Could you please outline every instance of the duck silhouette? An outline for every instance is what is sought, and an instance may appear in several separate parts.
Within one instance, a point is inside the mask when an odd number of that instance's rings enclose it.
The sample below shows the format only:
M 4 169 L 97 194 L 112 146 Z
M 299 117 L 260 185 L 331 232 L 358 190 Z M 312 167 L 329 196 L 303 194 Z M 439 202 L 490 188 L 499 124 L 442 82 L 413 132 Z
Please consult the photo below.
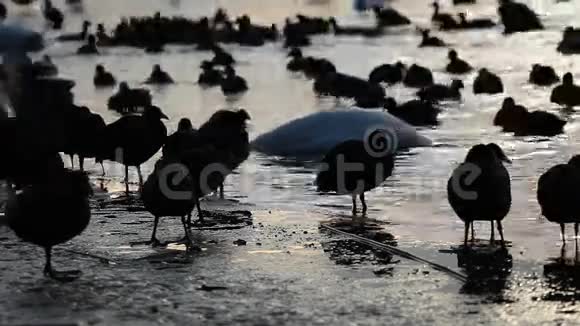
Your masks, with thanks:
M 572 75 L 569 71 L 562 77 L 562 84 L 558 86 L 553 89 L 550 97 L 550 101 L 557 104 L 568 107 L 572 107 L 580 105 L 580 87 L 574 84 L 574 80 Z
M 574 28 L 571 26 L 567 26 L 563 33 L 563 37 L 559 44 L 556 50 L 563 54 L 575 54 L 580 53 L 580 29 Z
M 439 124 L 437 117 L 441 110 L 435 106 L 431 101 L 417 100 L 418 99 L 408 101 L 402 104 L 398 104 L 394 98 L 390 97 L 386 99 L 385 108 L 389 113 L 406 122 L 414 126 L 434 126 Z
M 541 86 L 549 86 L 559 82 L 560 79 L 552 67 L 539 64 L 533 64 L 531 72 L 530 70 L 529 81 L 530 83 Z
M 125 176 L 126 192 L 129 193 L 129 181 L 128 170 L 130 166 L 136 166 L 139 177 L 139 184 L 143 185 L 143 178 L 141 172 L 140 166 L 148 160 L 160 150 L 164 144 L 167 136 L 167 130 L 161 119 L 167 119 L 167 117 L 157 106 L 148 106 L 142 115 L 127 115 L 106 126 L 102 135 L 98 160 L 107 160 L 119 163 L 125 165 Z
M 580 220 L 578 216 L 578 212 L 580 208 L 578 194 L 575 190 L 580 181 L 580 156 L 576 155 L 570 159 L 568 163 L 555 165 L 541 175 L 538 181 L 537 192 L 537 199 L 540 206 L 542 215 L 551 222 L 559 224 L 561 229 L 561 238 L 564 246 L 566 245 L 565 230 L 565 225 L 573 223 L 576 237 L 577 239 Z
M 213 63 L 204 60 L 201 65 L 202 71 L 198 79 L 198 84 L 207 87 L 220 86 L 223 79 L 222 73 L 214 68 Z
M 194 181 L 186 167 L 180 160 L 174 157 L 164 157 L 156 162 L 154 171 L 148 177 L 141 190 L 141 196 L 145 209 L 154 216 L 154 224 L 151 239 L 144 243 L 155 247 L 161 244 L 156 235 L 160 217 L 180 217 L 185 233 L 185 243 L 188 250 L 192 244 L 187 216 L 191 216 L 192 211 L 195 206 L 192 193 L 194 186 Z
M 152 71 L 150 75 L 145 82 L 147 84 L 172 84 L 175 82 L 172 78 L 168 73 L 161 69 L 161 67 L 159 64 L 155 64 Z
M 23 188 L 21 192 L 10 196 L 6 207 L 6 214 L 8 225 L 16 234 L 21 239 L 39 246 L 45 250 L 46 263 L 44 269 L 44 275 L 60 281 L 72 281 L 80 276 L 80 271 L 56 271 L 52 264 L 52 247 L 67 242 L 83 232 L 89 223 L 91 214 L 88 197 L 93 193 L 87 176 L 83 172 L 66 170 L 56 167 L 48 179 L 33 183 Z
M 142 108 L 146 107 L 150 105 L 152 100 L 149 90 L 142 88 L 130 88 L 126 82 L 122 82 L 119 84 L 119 88 L 117 92 L 109 98 L 108 103 L 108 108 L 122 114 L 135 112 L 138 108 Z
M 467 246 L 469 226 L 473 227 L 473 221 L 491 221 L 493 231 L 493 223 L 497 221 L 497 227 L 501 238 L 502 246 L 505 246 L 502 221 L 509 212 L 511 205 L 511 189 L 509 173 L 501 162 L 510 162 L 503 151 L 497 144 L 492 143 L 488 145 L 480 144 L 473 146 L 469 151 L 463 163 L 456 168 L 449 179 L 447 186 L 448 201 L 456 214 L 465 224 L 464 239 L 464 245 Z
M 503 93 L 503 84 L 500 78 L 496 75 L 490 72 L 485 67 L 479 70 L 477 77 L 474 79 L 473 90 L 474 94 L 494 94 Z
M 449 62 L 446 67 L 446 71 L 449 73 L 454 74 L 465 74 L 470 72 L 474 69 L 467 62 L 459 58 L 457 53 L 454 49 L 450 49 L 452 50 L 449 50 L 448 55 Z
M 352 207 L 353 217 L 357 212 L 357 195 L 361 200 L 363 216 L 367 211 L 367 206 L 365 198 L 365 193 L 377 187 L 392 174 L 394 166 L 394 148 L 391 148 L 389 131 L 383 130 L 376 130 L 368 135 L 367 139 L 346 141 L 336 146 L 327 153 L 322 160 L 322 170 L 317 174 L 316 183 L 319 192 L 334 192 L 338 194 L 348 194 L 352 196 Z M 353 164 L 359 165 L 357 169 L 348 169 L 346 165 L 354 166 Z
M 71 41 L 83 41 L 87 38 L 91 24 L 91 22 L 85 20 L 82 25 L 82 27 L 81 32 L 77 33 L 68 34 L 64 34 L 57 37 L 57 40 L 62 42 Z
M 445 13 L 440 12 L 440 4 L 436 1 L 431 4 L 434 9 L 431 19 L 432 22 L 437 25 L 440 29 L 445 30 L 456 29 L 458 26 L 458 24 L 451 14 Z
M 389 85 L 395 84 L 403 81 L 406 69 L 405 65 L 400 61 L 393 64 L 383 64 L 374 68 L 369 75 L 369 82 L 374 83 L 385 83 Z
M 422 29 L 421 32 L 422 39 L 419 45 L 419 47 L 442 47 L 446 46 L 445 42 L 439 38 L 438 37 L 434 37 L 430 35 L 430 30 L 428 29 Z
M 512 132 L 517 136 L 554 136 L 563 133 L 563 129 L 567 121 L 562 120 L 555 115 L 551 113 L 543 111 L 537 111 L 529 112 L 528 109 L 520 105 L 516 105 L 514 99 L 509 97 L 503 100 L 502 108 L 499 110 L 494 119 L 494 125 L 502 127 L 504 132 Z
M 98 55 L 99 53 L 96 43 L 96 37 L 92 34 L 87 37 L 87 43 L 84 45 L 78 48 L 77 53 L 79 55 Z
M 116 80 L 114 76 L 104 68 L 104 66 L 100 64 L 98 64 L 95 68 L 95 74 L 93 78 L 93 82 L 96 87 L 111 87 L 115 85 L 116 85 Z
M 393 8 L 386 8 L 374 7 L 373 10 L 375 17 L 378 22 L 379 26 L 385 27 L 390 26 L 397 26 L 408 25 L 412 23 L 407 17 L 403 15 Z
M 242 77 L 237 75 L 235 69 L 230 66 L 226 66 L 225 71 L 225 76 L 221 82 L 221 90 L 224 95 L 232 95 L 242 93 L 248 90 L 248 86 L 246 80 Z
M 462 81 L 456 79 L 451 82 L 450 86 L 443 85 L 439 84 L 435 84 L 430 86 L 425 87 L 417 92 L 417 96 L 421 99 L 425 101 L 435 102 L 443 100 L 459 100 L 461 97 L 460 89 L 464 88 L 464 85 Z
M 64 14 L 58 8 L 54 7 L 51 1 L 52 0 L 44 0 L 42 10 L 44 18 L 50 23 L 52 28 L 55 29 L 61 29 L 64 21 Z
M 536 30 L 541 30 L 544 28 L 540 20 L 534 11 L 524 4 L 516 2 L 512 0 L 500 0 L 500 4 L 498 11 L 501 21 L 504 25 L 504 33 L 509 34 L 519 32 L 524 32 Z
M 428 68 L 414 64 L 406 71 L 405 77 L 402 83 L 407 87 L 420 88 L 429 86 L 434 84 L 432 72 Z

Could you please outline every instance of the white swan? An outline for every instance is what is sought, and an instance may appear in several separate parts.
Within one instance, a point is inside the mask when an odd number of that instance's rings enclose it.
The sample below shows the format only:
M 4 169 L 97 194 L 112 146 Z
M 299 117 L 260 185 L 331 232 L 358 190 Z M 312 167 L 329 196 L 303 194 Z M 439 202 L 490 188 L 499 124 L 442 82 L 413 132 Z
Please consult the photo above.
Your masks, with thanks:
M 314 113 L 294 120 L 259 136 L 252 143 L 252 148 L 257 151 L 269 155 L 305 158 L 318 158 L 322 156 L 335 146 L 345 141 L 355 139 L 364 139 L 372 132 L 378 129 L 390 130 L 389 138 L 390 146 L 395 146 L 399 149 L 431 145 L 431 140 L 417 133 L 414 127 L 388 113 L 381 110 L 373 110 L 354 108 L 348 108 Z

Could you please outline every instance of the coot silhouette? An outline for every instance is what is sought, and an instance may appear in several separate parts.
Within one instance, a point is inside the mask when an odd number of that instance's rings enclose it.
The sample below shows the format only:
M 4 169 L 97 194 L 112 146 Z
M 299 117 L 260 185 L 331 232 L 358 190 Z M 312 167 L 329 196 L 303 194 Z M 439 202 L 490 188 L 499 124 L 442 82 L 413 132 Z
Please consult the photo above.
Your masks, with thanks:
M 384 27 L 389 26 L 395 26 L 408 25 L 412 22 L 406 17 L 397 11 L 393 8 L 386 8 L 374 7 L 373 10 L 374 13 L 379 25 Z
M 500 5 L 498 10 L 501 20 L 504 25 L 504 33 L 507 34 L 518 32 L 523 32 L 543 29 L 543 25 L 535 12 L 524 4 L 509 0 L 500 0 Z
M 567 107 L 571 107 L 580 105 L 580 87 L 574 84 L 574 80 L 572 75 L 569 71 L 562 77 L 562 84 L 554 88 L 551 94 L 550 101 Z
M 43 11 L 44 18 L 51 24 L 52 28 L 57 29 L 61 29 L 64 20 L 64 16 L 62 12 L 58 8 L 54 7 L 51 1 L 52 0 L 44 0 Z
M 80 55 L 98 55 L 99 53 L 96 43 L 96 37 L 92 34 L 87 37 L 87 43 L 79 48 L 78 47 L 77 54 Z
M 503 84 L 500 78 L 496 75 L 490 72 L 485 68 L 479 69 L 478 76 L 474 79 L 473 90 L 475 94 L 497 94 L 503 92 Z
M 44 248 L 46 260 L 44 271 L 45 275 L 60 281 L 71 281 L 80 276 L 80 271 L 56 271 L 52 265 L 52 248 L 56 245 L 64 243 L 79 235 L 88 225 L 91 214 L 88 198 L 92 192 L 88 178 L 83 172 L 56 169 L 51 177 L 47 180 L 32 184 L 22 189 L 21 193 L 10 196 L 6 209 L 6 215 L 9 227 L 23 240 Z
M 202 71 L 198 78 L 198 83 L 203 86 L 210 87 L 221 85 L 223 78 L 222 73 L 214 68 L 214 65 L 209 61 L 204 60 L 201 65 Z
M 100 145 L 106 125 L 102 117 L 98 114 L 92 112 L 86 107 L 81 107 L 73 106 L 68 109 L 65 117 L 66 129 L 66 140 L 63 152 L 69 155 L 71 160 L 71 166 L 74 166 L 74 155 L 78 155 L 79 159 L 79 169 L 84 172 L 84 162 L 85 158 L 98 158 L 100 151 Z M 102 162 L 100 162 L 102 167 Z
M 117 93 L 111 96 L 108 101 L 108 108 L 115 111 L 123 114 L 126 113 L 131 113 L 135 111 L 139 108 L 143 108 L 151 105 L 152 98 L 149 90 L 141 88 L 130 88 L 126 82 L 121 82 L 118 89 Z
M 557 51 L 564 54 L 575 54 L 580 53 L 580 29 L 571 26 L 567 26 L 563 33 L 563 37 L 559 44 L 558 43 Z
M 429 69 L 418 65 L 414 64 L 408 69 L 403 82 L 406 87 L 420 88 L 429 86 L 433 84 L 433 75 Z
M 555 115 L 551 113 L 543 111 L 536 111 L 530 112 L 524 107 L 520 105 L 516 105 L 514 99 L 508 96 L 504 101 L 501 108 L 496 115 L 494 119 L 494 125 L 502 127 L 503 131 L 508 132 L 513 132 L 518 136 L 554 136 L 562 133 L 566 122 Z
M 129 192 L 128 177 L 128 172 L 129 166 L 133 166 L 137 167 L 140 185 L 144 184 L 140 168 L 140 165 L 147 161 L 161 149 L 165 142 L 167 135 L 167 130 L 161 119 L 167 119 L 167 117 L 157 106 L 148 106 L 142 115 L 130 115 L 122 117 L 116 121 L 106 126 L 102 135 L 99 157 L 100 160 L 108 160 L 120 163 L 125 166 L 125 180 L 127 193 Z
M 287 63 L 286 69 L 290 71 L 304 71 L 306 62 L 302 52 L 299 48 L 292 48 L 288 54 L 288 58 L 289 57 L 293 58 Z
M 459 58 L 457 52 L 453 49 L 451 49 L 448 53 L 449 62 L 447 66 L 446 65 L 446 70 L 448 73 L 457 74 L 464 74 L 470 72 L 473 68 L 465 61 Z
M 422 39 L 419 45 L 419 47 L 442 47 L 446 46 L 445 42 L 439 38 L 438 37 L 434 37 L 430 35 L 430 30 L 428 29 L 422 29 L 421 32 Z
M 539 64 L 534 64 L 530 73 L 529 78 L 529 82 L 541 86 L 549 86 L 556 83 L 560 80 L 558 76 L 552 67 Z
M 155 64 L 152 71 L 150 75 L 145 82 L 147 84 L 170 84 L 174 83 L 174 81 L 170 75 L 168 73 L 161 69 L 161 67 L 159 64 Z
M 184 228 L 186 244 L 188 250 L 192 244 L 188 222 L 185 216 L 190 216 L 195 204 L 193 198 L 192 194 L 194 187 L 193 179 L 186 167 L 178 158 L 172 157 L 164 157 L 156 162 L 154 171 L 148 177 L 141 190 L 141 198 L 145 207 L 154 217 L 154 224 L 151 239 L 145 243 L 156 247 L 161 244 L 156 235 L 158 225 L 160 217 L 180 217 Z
M 384 89 L 379 85 L 354 76 L 341 73 L 328 73 L 317 78 L 313 86 L 315 92 L 322 95 L 329 95 L 337 97 L 352 98 L 364 98 L 367 100 L 379 101 L 384 99 L 385 95 Z
M 505 246 L 502 221 L 509 211 L 511 206 L 511 189 L 509 173 L 502 163 L 509 161 L 502 149 L 496 144 L 492 143 L 487 145 L 481 144 L 473 146 L 469 151 L 463 163 L 456 168 L 448 181 L 447 188 L 448 200 L 452 208 L 457 215 L 465 224 L 464 245 L 467 245 L 469 226 L 473 227 L 473 221 L 491 221 L 493 231 L 493 223 L 497 221 L 497 227 L 501 238 L 502 246 Z
M 236 63 L 232 55 L 225 51 L 223 48 L 218 45 L 214 45 L 211 50 L 213 51 L 214 55 L 214 56 L 211 61 L 215 65 L 230 66 Z
M 458 26 L 458 24 L 453 17 L 453 16 L 447 13 L 441 13 L 440 11 L 440 7 L 439 3 L 436 1 L 431 4 L 434 9 L 433 13 L 431 18 L 432 22 L 439 26 L 439 28 L 443 30 L 456 29 Z
M 192 124 L 190 119 L 186 118 L 182 118 L 178 124 L 178 129 L 174 133 L 167 137 L 165 144 L 162 149 L 163 157 L 170 158 L 178 158 L 181 153 L 187 150 L 195 147 L 198 143 L 197 130 L 193 128 Z
M 399 105 L 394 98 L 391 97 L 386 99 L 385 109 L 391 114 L 414 126 L 433 126 L 439 124 L 437 117 L 441 110 L 439 108 L 435 107 L 433 103 L 429 101 L 419 100 L 411 100 Z
M 94 85 L 97 87 L 110 87 L 116 85 L 116 80 L 114 76 L 104 68 L 104 66 L 100 64 L 98 64 L 95 68 L 95 74 L 93 80 Z
M 236 75 L 235 69 L 230 66 L 226 66 L 225 71 L 225 76 L 221 82 L 221 90 L 224 95 L 231 95 L 240 93 L 244 92 L 248 90 L 248 86 L 246 81 L 243 77 Z
M 495 22 L 490 19 L 480 18 L 470 19 L 468 20 L 465 13 L 460 13 L 458 14 L 459 20 L 459 28 L 462 29 L 484 29 L 491 28 L 496 26 Z
M 460 89 L 464 88 L 464 85 L 462 81 L 456 79 L 451 82 L 450 86 L 443 85 L 439 84 L 435 84 L 424 88 L 418 91 L 417 95 L 420 99 L 428 101 L 435 102 L 442 100 L 459 100 L 461 97 Z
M 580 209 L 580 199 L 576 190 L 577 187 L 580 182 L 580 156 L 576 155 L 566 164 L 559 164 L 552 167 L 540 176 L 537 187 L 537 199 L 541 209 L 541 214 L 551 222 L 559 224 L 561 229 L 561 238 L 564 246 L 566 245 L 565 230 L 565 224 L 574 223 L 575 235 L 577 241 L 580 218 L 577 216 Z
M 349 140 L 338 145 L 328 152 L 321 161 L 322 167 L 316 178 L 317 189 L 321 192 L 335 192 L 339 194 L 348 194 L 352 196 L 352 211 L 355 216 L 357 212 L 357 204 L 356 197 L 358 196 L 362 204 L 362 213 L 366 214 L 367 206 L 364 193 L 377 187 L 392 174 L 394 166 L 394 154 L 395 150 L 392 146 L 391 130 L 374 130 L 363 140 Z
M 89 27 L 91 26 L 91 22 L 85 20 L 82 25 L 82 29 L 79 33 L 65 34 L 61 35 L 57 37 L 57 40 L 62 41 L 83 41 L 87 38 L 89 31 Z
M 403 81 L 403 79 L 406 69 L 405 65 L 400 61 L 393 64 L 385 64 L 378 66 L 373 69 L 369 75 L 369 82 L 374 83 L 379 83 L 383 82 L 389 85 L 395 84 Z

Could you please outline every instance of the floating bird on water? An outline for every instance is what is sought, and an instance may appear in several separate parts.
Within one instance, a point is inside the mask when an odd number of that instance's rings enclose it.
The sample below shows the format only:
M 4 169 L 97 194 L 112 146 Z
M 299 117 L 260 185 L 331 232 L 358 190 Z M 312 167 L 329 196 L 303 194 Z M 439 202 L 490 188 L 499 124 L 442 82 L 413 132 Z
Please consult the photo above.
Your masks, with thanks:
M 529 81 L 530 83 L 541 86 L 549 86 L 558 82 L 560 79 L 552 67 L 539 64 L 533 64 L 531 72 L 530 70 Z
M 114 76 L 104 68 L 104 66 L 100 64 L 98 64 L 95 68 L 95 74 L 93 80 L 95 86 L 98 87 L 110 87 L 116 85 L 116 80 Z
M 461 97 L 460 89 L 464 88 L 464 85 L 462 81 L 456 79 L 451 82 L 450 86 L 443 85 L 439 84 L 435 84 L 430 86 L 425 87 L 417 92 L 417 96 L 421 99 L 427 101 L 436 102 L 442 100 L 459 100 Z
M 87 38 L 89 31 L 89 27 L 91 26 L 91 22 L 85 20 L 82 25 L 82 29 L 80 33 L 65 34 L 58 36 L 57 39 L 59 41 L 83 41 Z
M 422 30 L 421 31 L 422 39 L 420 45 L 419 43 L 419 47 L 442 47 L 446 46 L 445 42 L 439 38 L 438 37 L 434 37 L 430 35 L 430 30 L 428 29 L 424 29 Z
M 151 73 L 147 80 L 144 82 L 147 84 L 170 84 L 174 83 L 174 81 L 168 73 L 161 69 L 160 65 L 159 64 L 155 64 Z
M 305 69 L 306 61 L 300 48 L 296 48 L 292 48 L 288 54 L 288 58 L 289 57 L 293 58 L 287 63 L 287 70 L 292 71 L 302 71 Z
M 80 271 L 56 271 L 52 265 L 52 248 L 56 245 L 64 243 L 79 235 L 88 225 L 91 214 L 88 198 L 93 192 L 87 176 L 83 172 L 66 170 L 57 168 L 48 180 L 28 185 L 20 193 L 11 195 L 6 208 L 6 215 L 9 227 L 23 240 L 43 247 L 45 251 L 46 261 L 44 269 L 44 275 L 60 281 L 72 281 L 80 276 Z
M 64 16 L 62 12 L 58 8 L 54 7 L 51 1 L 52 0 L 44 0 L 43 13 L 44 16 L 47 21 L 49 21 L 54 29 L 60 29 L 62 28 L 62 24 L 64 20 Z
M 518 32 L 523 32 L 536 30 L 540 30 L 544 28 L 536 13 L 525 4 L 516 2 L 512 0 L 500 0 L 500 5 L 498 10 L 501 20 L 504 25 L 504 33 L 507 34 Z
M 99 53 L 96 43 L 96 37 L 92 34 L 87 37 L 87 43 L 79 48 L 78 47 L 77 54 L 82 55 L 91 55 L 95 54 L 98 55 Z
M 465 61 L 459 58 L 457 53 L 454 49 L 450 49 L 448 53 L 449 62 L 447 66 L 446 65 L 446 70 L 448 73 L 457 74 L 464 74 L 470 72 L 473 68 Z
M 232 55 L 227 52 L 221 47 L 218 45 L 214 45 L 211 50 L 213 51 L 214 55 L 214 56 L 211 61 L 214 65 L 230 66 L 236 64 L 235 60 Z
M 364 141 L 358 140 L 350 140 L 336 146 L 325 155 L 321 162 L 323 166 L 316 178 L 317 190 L 323 192 L 335 192 L 339 194 L 350 194 L 352 198 L 352 213 L 356 216 L 357 208 L 357 195 L 362 203 L 362 214 L 366 214 L 367 206 L 364 193 L 377 187 L 392 174 L 394 166 L 394 157 L 396 149 L 392 147 L 390 131 L 384 130 L 374 130 Z M 353 169 L 355 163 L 357 168 Z
M 441 30 L 456 29 L 458 26 L 458 24 L 453 17 L 453 16 L 447 13 L 441 13 L 440 11 L 440 7 L 439 3 L 436 1 L 431 4 L 434 9 L 433 13 L 431 18 L 432 22 L 439 26 Z
M 504 239 L 502 221 L 509 211 L 511 206 L 511 189 L 509 173 L 501 162 L 510 162 L 501 148 L 495 143 L 485 145 L 481 144 L 473 146 L 469 151 L 463 163 L 454 170 L 447 184 L 447 191 L 449 203 L 456 214 L 465 224 L 464 245 L 467 246 L 469 227 L 473 227 L 473 221 L 491 221 L 491 241 L 494 237 L 493 224 L 495 220 L 501 238 L 502 246 L 505 246 Z
M 572 75 L 569 71 L 562 77 L 562 84 L 554 88 L 551 94 L 550 101 L 567 107 L 571 107 L 580 105 L 580 87 L 574 84 L 574 80 Z
M 120 163 L 125 166 L 125 176 L 126 192 L 129 193 L 129 179 L 128 172 L 129 166 L 136 166 L 139 177 L 139 184 L 143 185 L 143 178 L 141 172 L 140 166 L 148 160 L 160 150 L 164 144 L 167 136 L 167 130 L 161 119 L 168 119 L 161 109 L 155 106 L 147 106 L 142 115 L 127 115 L 106 126 L 103 132 L 98 160 L 108 160 Z
M 563 129 L 567 121 L 562 120 L 555 115 L 551 113 L 543 111 L 536 111 L 530 112 L 524 106 L 516 105 L 514 99 L 509 97 L 504 100 L 501 108 L 496 115 L 494 119 L 494 125 L 502 127 L 503 131 L 508 132 L 513 132 L 517 136 L 554 136 L 563 133 Z
M 202 71 L 198 79 L 198 84 L 208 87 L 218 86 L 221 85 L 223 78 L 221 71 L 216 70 L 213 64 L 209 61 L 203 61 L 201 65 Z
M 458 14 L 459 20 L 459 24 L 458 28 L 463 29 L 483 29 L 495 27 L 497 25 L 492 20 L 483 18 L 470 19 L 468 20 L 465 13 L 460 13 Z
M 433 78 L 433 74 L 428 68 L 414 64 L 407 70 L 404 80 L 403 79 L 403 84 L 408 87 L 420 88 L 429 86 L 434 84 Z
M 537 192 L 537 198 L 538 202 L 541 207 L 542 215 L 546 217 L 549 221 L 560 224 L 561 232 L 561 238 L 564 246 L 566 245 L 565 230 L 565 224 L 574 223 L 575 237 L 576 242 L 578 239 L 578 234 L 580 219 L 579 215 L 580 209 L 580 198 L 578 195 L 577 188 L 580 183 L 580 156 L 576 155 L 566 164 L 559 164 L 552 167 L 541 176 L 538 181 Z
M 406 66 L 401 62 L 399 61 L 394 64 L 385 64 L 378 66 L 373 69 L 369 75 L 369 82 L 374 83 L 379 83 L 383 82 L 389 85 L 395 84 L 403 81 L 404 76 L 406 71 Z
M 386 98 L 386 103 L 384 107 L 389 113 L 414 126 L 433 126 L 439 124 L 437 117 L 441 110 L 434 106 L 433 102 L 421 100 L 411 100 L 402 104 L 397 104 L 394 98 Z
M 496 75 L 490 72 L 485 68 L 479 69 L 478 76 L 474 79 L 473 90 L 474 94 L 495 94 L 503 92 L 503 84 L 500 78 Z
M 244 92 L 248 90 L 248 86 L 246 81 L 243 77 L 236 75 L 236 72 L 234 68 L 230 66 L 226 66 L 225 71 L 225 76 L 221 82 L 221 89 L 224 95 L 231 95 Z
M 409 19 L 397 11 L 393 8 L 387 8 L 373 7 L 373 11 L 378 22 L 379 26 L 385 27 L 388 26 L 393 26 L 408 25 L 412 22 Z
M 110 97 L 108 101 L 108 108 L 122 114 L 127 113 L 133 113 L 136 109 L 140 108 L 144 108 L 151 105 L 152 99 L 149 90 L 142 88 L 130 88 L 126 82 L 120 82 L 118 92 Z

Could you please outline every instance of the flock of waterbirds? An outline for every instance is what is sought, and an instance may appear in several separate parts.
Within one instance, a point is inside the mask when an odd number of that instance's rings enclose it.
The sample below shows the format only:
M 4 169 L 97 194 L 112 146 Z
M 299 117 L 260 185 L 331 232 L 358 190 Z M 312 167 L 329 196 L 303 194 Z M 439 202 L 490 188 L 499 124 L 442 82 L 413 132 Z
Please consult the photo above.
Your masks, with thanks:
M 168 117 L 153 103 L 151 93 L 145 88 L 132 88 L 124 81 L 119 82 L 118 91 L 109 98 L 108 107 L 122 116 L 116 121 L 107 125 L 101 116 L 86 107 L 76 105 L 71 92 L 74 82 L 49 77 L 58 76 L 58 68 L 47 55 L 40 62 L 18 65 L 19 81 L 26 91 L 9 93 L 17 117 L 0 119 L 2 138 L 18 140 L 6 146 L 4 158 L 0 164 L 0 176 L 9 182 L 11 191 L 6 208 L 6 223 L 23 240 L 39 245 L 46 250 L 45 274 L 59 280 L 71 280 L 79 276 L 78 271 L 56 272 L 51 265 L 51 248 L 75 237 L 87 227 L 91 215 L 89 201 L 92 191 L 89 179 L 83 171 L 85 158 L 93 158 L 97 164 L 107 160 L 124 164 L 126 191 L 129 195 L 128 167 L 135 166 L 138 172 L 141 198 L 145 207 L 155 218 L 151 238 L 146 244 L 160 245 L 156 235 L 159 219 L 168 216 L 180 217 L 185 231 L 184 243 L 191 248 L 189 232 L 193 210 L 197 207 L 199 221 L 204 221 L 199 199 L 218 190 L 223 198 L 223 184 L 227 176 L 249 157 L 250 147 L 246 124 L 251 116 L 243 109 L 218 111 L 196 130 L 187 118 L 180 119 L 178 130 L 169 136 L 162 120 Z M 236 74 L 234 58 L 219 43 L 235 43 L 245 46 L 258 46 L 281 39 L 290 59 L 286 68 L 314 80 L 313 89 L 317 94 L 353 99 L 358 107 L 383 110 L 415 126 L 436 125 L 441 101 L 459 101 L 464 84 L 461 76 L 475 69 L 454 50 L 449 48 L 446 71 L 456 78 L 448 85 L 436 84 L 430 70 L 417 64 L 408 66 L 401 62 L 379 65 L 364 79 L 339 72 L 329 59 L 303 55 L 303 50 L 311 44 L 311 35 L 330 33 L 347 36 L 378 37 L 391 27 L 410 25 L 411 21 L 393 8 L 374 8 L 375 26 L 342 26 L 334 18 L 299 16 L 287 19 L 282 32 L 275 26 L 255 25 L 247 14 L 232 20 L 222 8 L 213 17 L 194 20 L 178 17 L 164 17 L 157 13 L 150 17 L 123 18 L 110 34 L 100 23 L 95 34 L 90 34 L 91 22 L 84 22 L 80 33 L 57 36 L 57 42 L 83 42 L 77 55 L 99 55 L 100 49 L 119 45 L 139 47 L 150 53 L 162 53 L 166 44 L 192 44 L 202 51 L 211 51 L 214 58 L 203 61 L 198 83 L 205 87 L 220 86 L 225 95 L 242 93 L 250 89 L 245 80 Z M 511 205 L 510 175 L 503 163 L 510 161 L 496 143 L 474 145 L 469 151 L 463 163 L 453 170 L 447 186 L 449 204 L 465 225 L 464 243 L 467 250 L 469 229 L 474 237 L 473 222 L 490 220 L 493 240 L 495 223 L 501 237 L 501 246 L 505 246 L 502 220 L 508 215 Z M 320 192 L 333 192 L 352 195 L 353 215 L 357 215 L 357 196 L 361 201 L 363 215 L 368 211 L 364 193 L 377 187 L 394 172 L 396 148 L 376 152 L 369 148 L 377 137 L 388 139 L 389 130 L 376 130 L 365 139 L 354 139 L 338 144 L 323 157 L 324 168 L 317 175 L 316 184 Z M 575 215 L 580 209 L 573 189 L 580 181 L 580 156 L 575 156 L 568 163 L 554 166 L 541 176 L 538 182 L 537 198 L 545 218 L 561 226 L 563 243 L 565 224 L 574 223 L 577 240 L 579 220 Z M 493 123 L 516 135 L 552 136 L 562 133 L 566 122 L 546 111 L 530 111 L 507 96 Z M 509 0 L 500 0 L 498 11 L 506 34 L 542 29 L 542 23 L 534 12 L 525 5 Z M 491 19 L 467 19 L 465 14 L 454 16 L 443 13 L 437 1 L 433 6 L 432 23 L 442 31 L 491 28 L 497 25 Z M 562 84 L 554 88 L 550 101 L 566 107 L 580 105 L 579 86 L 575 86 L 570 72 L 562 77 Z M 504 93 L 501 78 L 485 68 L 480 68 L 472 88 L 475 95 Z M 560 79 L 552 67 L 535 64 L 530 71 L 529 82 L 541 86 L 558 84 Z M 400 104 L 393 97 L 387 97 L 385 89 L 398 82 L 417 90 L 417 99 Z M 66 16 L 48 0 L 44 0 L 43 13 L 51 28 L 60 29 Z M 580 51 L 580 32 L 568 27 L 558 50 L 565 53 Z M 118 79 L 101 64 L 95 67 L 94 82 L 95 87 L 115 87 Z M 156 64 L 144 83 L 169 85 L 175 83 L 169 73 Z M 430 34 L 430 30 L 417 28 L 421 35 L 420 47 L 446 47 L 445 41 Z M 154 156 L 160 149 L 163 155 L 155 164 L 155 169 L 145 180 L 139 167 Z M 80 171 L 65 169 L 60 153 L 79 157 Z M 360 163 L 365 169 L 346 172 L 340 162 Z M 168 184 L 172 191 L 185 191 L 189 196 L 172 196 L 165 188 Z M 8 14 L 5 7 L 0 3 L 0 20 Z M 208 167 L 218 164 L 221 168 L 206 174 Z M 6 81 L 11 75 L 3 70 L 0 76 Z M 13 1 L 25 6 L 33 1 Z M 31 135 L 54 135 L 50 137 L 27 137 Z M 30 109 L 43 102 L 43 109 Z

